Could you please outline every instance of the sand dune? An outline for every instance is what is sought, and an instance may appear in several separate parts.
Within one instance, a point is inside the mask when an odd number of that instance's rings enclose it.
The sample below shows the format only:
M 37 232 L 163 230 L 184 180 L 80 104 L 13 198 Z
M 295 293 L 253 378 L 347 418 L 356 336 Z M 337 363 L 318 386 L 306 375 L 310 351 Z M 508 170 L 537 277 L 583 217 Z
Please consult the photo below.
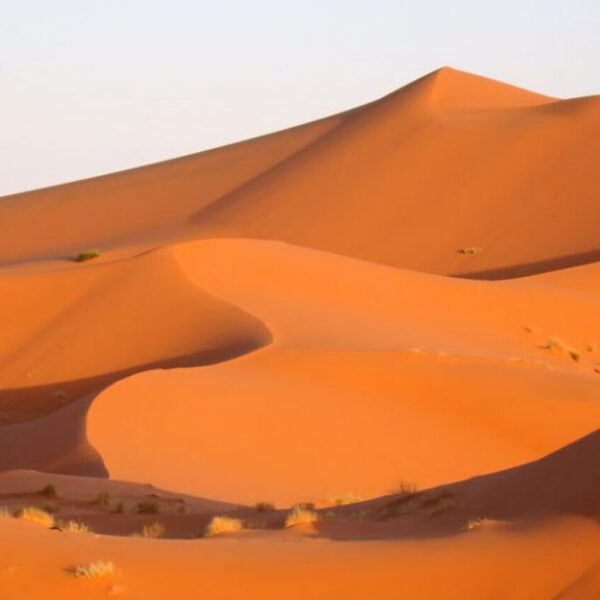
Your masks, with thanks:
M 559 100 L 445 67 L 363 107 L 275 134 L 159 164 L 0 199 L 0 508 L 0 597 L 5 598 L 101 598 L 114 593 L 127 598 L 360 598 L 364 597 L 590 599 L 600 595 L 600 399 L 600 248 L 595 228 L 600 212 L 595 181 L 600 105 L 598 97 Z M 80 581 L 68 573 L 70 565 L 95 560 L 115 561 L 117 572 L 99 581 Z M 248 529 L 222 539 L 200 539 L 212 517 L 224 514 L 242 520 Z M 11 511 L 30 504 L 52 511 L 59 528 L 49 530 L 11 517 Z M 313 502 L 317 521 L 293 528 L 283 527 L 291 504 Z M 144 539 L 139 532 L 159 520 L 167 540 Z M 98 535 L 62 531 L 72 518 L 89 525 Z M 79 264 L 76 253 L 96 248 L 101 256 Z

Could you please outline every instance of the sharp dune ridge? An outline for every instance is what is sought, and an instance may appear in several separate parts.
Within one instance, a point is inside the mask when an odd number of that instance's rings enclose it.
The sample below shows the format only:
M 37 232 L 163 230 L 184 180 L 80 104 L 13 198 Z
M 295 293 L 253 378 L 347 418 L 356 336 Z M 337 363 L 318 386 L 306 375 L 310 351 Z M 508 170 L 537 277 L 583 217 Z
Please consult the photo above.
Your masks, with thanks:
M 556 99 L 445 66 L 372 103 L 292 129 L 153 165 L 0 198 L 0 538 L 0 593 L 8 598 L 126 597 L 297 598 L 592 598 L 599 595 L 600 503 L 600 319 L 597 160 L 600 141 L 600 98 Z M 53 530 L 14 517 L 30 506 L 48 512 Z M 97 581 L 79 581 L 69 573 L 97 563 L 111 565 Z M 207 535 L 215 517 L 236 532 Z M 287 519 L 294 506 L 308 515 L 302 524 Z

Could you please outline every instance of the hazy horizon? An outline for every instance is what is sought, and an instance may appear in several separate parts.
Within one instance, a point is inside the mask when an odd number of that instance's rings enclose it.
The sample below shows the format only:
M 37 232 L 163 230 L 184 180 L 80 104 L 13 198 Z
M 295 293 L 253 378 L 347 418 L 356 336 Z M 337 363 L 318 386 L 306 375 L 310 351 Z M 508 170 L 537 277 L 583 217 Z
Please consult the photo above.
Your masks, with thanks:
M 126 0 L 85 6 L 72 0 L 25 0 L 4 8 L 0 32 L 0 47 L 4 60 L 0 69 L 1 125 L 2 130 L 0 196 L 112 172 L 180 156 L 287 128 L 372 101 L 445 64 L 556 97 L 573 97 L 600 93 L 600 73 L 596 67 L 600 49 L 600 5 L 590 0 L 577 2 L 505 2 L 493 9 L 475 1 L 344 1 L 285 3 L 263 0 L 251 4 L 228 0 L 218 4 L 180 0 L 169 2 Z

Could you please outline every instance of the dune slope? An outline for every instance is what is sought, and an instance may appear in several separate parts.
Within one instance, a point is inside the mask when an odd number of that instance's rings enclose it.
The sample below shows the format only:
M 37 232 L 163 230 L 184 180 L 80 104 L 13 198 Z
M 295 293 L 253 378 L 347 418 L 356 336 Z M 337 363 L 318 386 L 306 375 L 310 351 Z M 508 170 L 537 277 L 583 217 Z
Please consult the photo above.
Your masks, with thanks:
M 162 163 L 0 199 L 0 598 L 130 598 L 340 598 L 387 597 L 479 599 L 595 598 L 600 595 L 600 460 L 600 262 L 596 225 L 600 212 L 596 181 L 600 104 L 599 97 L 559 100 L 444 67 L 371 104 L 282 132 Z M 115 572 L 97 580 L 78 580 L 68 568 L 97 559 L 115 562 Z M 221 515 L 240 520 L 243 530 L 221 537 L 206 536 L 211 518 Z M 51 530 L 14 517 L 28 504 L 49 511 L 56 526 Z M 312 503 L 302 525 L 287 521 L 292 504 Z M 73 260 L 80 251 L 96 248 L 100 255 L 86 262 Z M 83 523 L 97 534 L 69 531 L 69 520 Z

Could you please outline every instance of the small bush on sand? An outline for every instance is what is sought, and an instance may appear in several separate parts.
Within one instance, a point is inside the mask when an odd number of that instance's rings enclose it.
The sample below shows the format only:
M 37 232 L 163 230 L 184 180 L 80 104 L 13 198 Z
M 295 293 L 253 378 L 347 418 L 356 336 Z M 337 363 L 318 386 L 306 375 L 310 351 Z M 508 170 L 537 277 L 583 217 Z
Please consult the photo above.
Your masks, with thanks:
M 59 522 L 58 527 L 63 531 L 75 533 L 93 533 L 90 527 L 84 523 L 79 521 L 74 520 L 70 520 L 66 522 Z
M 397 480 L 388 491 L 390 495 L 391 494 L 403 496 L 409 496 L 414 494 L 417 492 L 417 488 L 416 484 L 402 480 Z
M 339 506 L 352 504 L 357 503 L 362 501 L 361 497 L 351 492 L 347 492 L 340 494 L 334 495 L 327 499 L 327 503 L 331 505 Z
M 274 504 L 269 502 L 265 502 L 261 501 L 262 502 L 257 502 L 255 505 L 255 509 L 259 512 L 264 512 L 277 510 Z
M 136 506 L 136 511 L 141 514 L 157 514 L 159 511 L 159 506 L 157 502 L 151 501 L 139 501 Z
M 166 529 L 164 524 L 160 522 L 156 521 L 157 522 L 149 523 L 144 525 L 140 534 L 139 535 L 140 537 L 156 539 L 164 537 Z
M 49 499 L 55 499 L 57 496 L 57 494 L 55 486 L 51 484 L 48 484 L 43 488 L 39 491 L 39 495 Z
M 78 253 L 75 258 L 75 262 L 83 262 L 91 260 L 96 258 L 100 256 L 99 251 L 95 250 L 89 250 L 83 251 Z
M 243 529 L 243 525 L 240 519 L 224 516 L 214 516 L 206 528 L 205 533 L 206 536 L 214 536 L 239 532 Z
M 96 561 L 77 565 L 76 565 L 68 569 L 71 574 L 78 578 L 85 579 L 93 579 L 107 577 L 115 574 L 116 568 L 113 562 L 109 561 Z
M 466 525 L 465 528 L 467 531 L 471 531 L 482 527 L 485 521 L 486 520 L 480 517 L 476 517 L 469 520 Z
M 312 502 L 300 502 L 298 503 L 297 503 L 292 506 L 292 510 L 296 509 L 296 508 L 304 510 L 314 510 L 316 505 Z
M 290 511 L 287 517 L 285 523 L 286 528 L 294 527 L 298 525 L 304 525 L 313 523 L 318 520 L 318 516 L 316 512 L 312 510 L 303 509 L 296 506 Z
M 477 254 L 483 250 L 479 247 L 466 247 L 464 248 L 460 248 L 458 251 L 459 254 L 467 255 L 472 256 Z
M 15 513 L 15 517 L 19 519 L 40 525 L 49 528 L 53 527 L 55 524 L 54 516 L 47 511 L 36 507 L 31 506 L 29 507 L 23 507 L 18 509 Z

